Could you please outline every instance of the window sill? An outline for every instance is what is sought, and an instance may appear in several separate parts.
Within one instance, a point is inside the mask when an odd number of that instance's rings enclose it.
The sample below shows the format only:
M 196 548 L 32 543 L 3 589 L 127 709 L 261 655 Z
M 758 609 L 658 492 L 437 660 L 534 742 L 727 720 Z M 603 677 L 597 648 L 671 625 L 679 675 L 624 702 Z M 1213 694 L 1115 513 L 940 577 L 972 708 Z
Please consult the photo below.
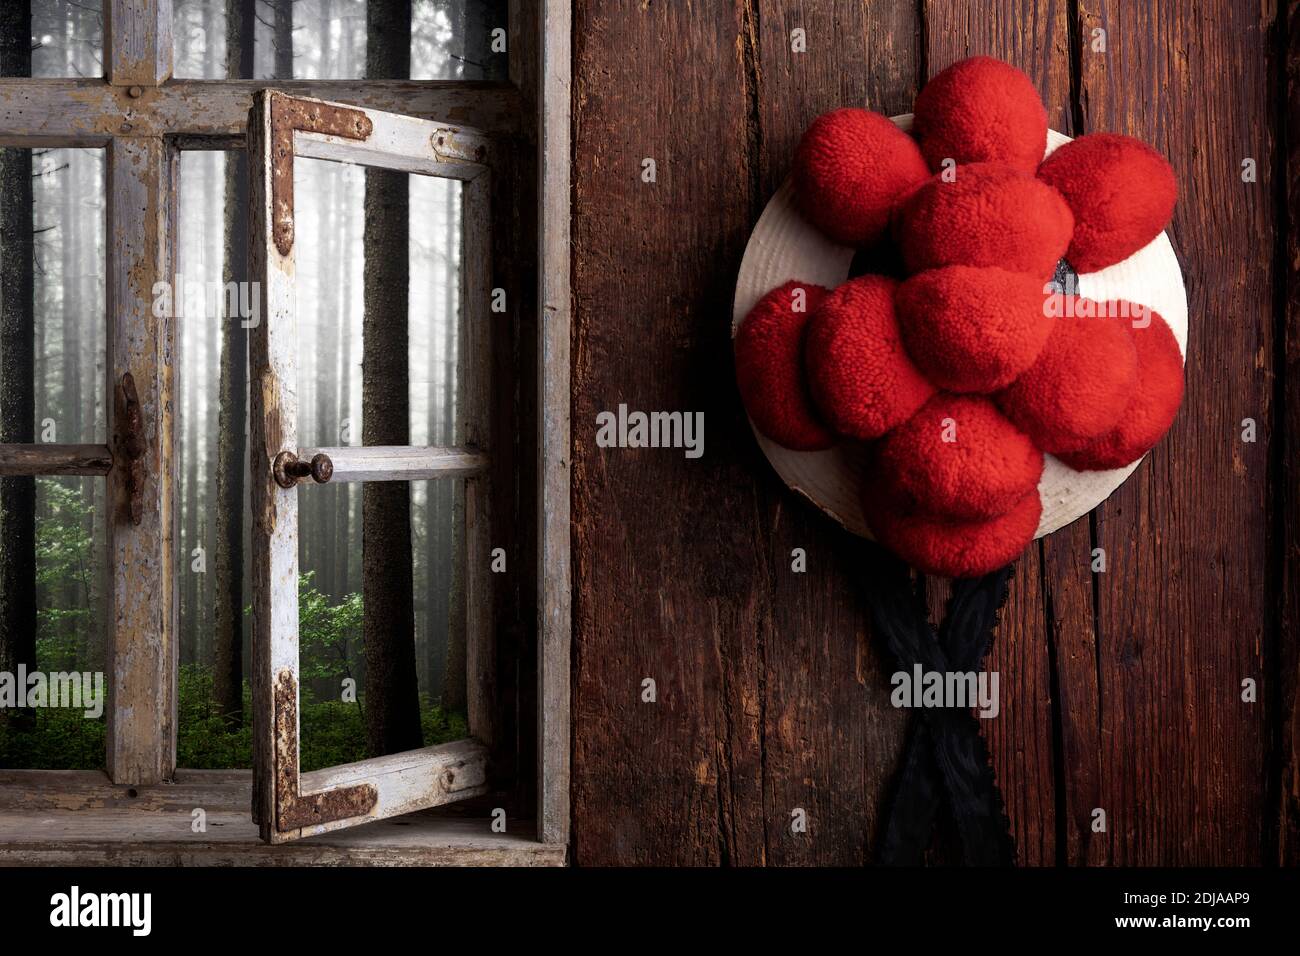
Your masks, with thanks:
M 178 771 L 173 784 L 134 788 L 113 784 L 99 771 L 0 771 L 0 866 L 27 865 L 129 866 L 166 865 L 308 866 L 312 865 L 419 866 L 559 866 L 565 863 L 565 846 L 538 843 L 529 824 L 506 833 L 493 833 L 487 818 L 456 816 L 440 810 L 423 811 L 277 846 L 263 844 L 250 817 L 251 771 Z M 207 832 L 193 833 L 194 809 L 204 810 Z

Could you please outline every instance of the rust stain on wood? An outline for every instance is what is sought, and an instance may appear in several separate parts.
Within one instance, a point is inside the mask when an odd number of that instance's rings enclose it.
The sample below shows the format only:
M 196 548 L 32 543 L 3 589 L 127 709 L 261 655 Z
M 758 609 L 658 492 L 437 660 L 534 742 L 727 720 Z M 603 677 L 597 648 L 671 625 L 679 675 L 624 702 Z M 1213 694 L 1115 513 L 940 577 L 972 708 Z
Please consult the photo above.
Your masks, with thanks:
M 298 130 L 358 140 L 366 140 L 373 132 L 373 124 L 364 111 L 311 100 L 274 96 L 271 101 L 272 214 L 274 243 L 281 256 L 288 256 L 294 240 L 293 133 Z
M 283 832 L 340 820 L 366 816 L 374 809 L 378 800 L 378 791 L 373 785 L 363 784 L 304 796 L 299 793 L 298 760 L 298 684 L 292 672 L 286 667 L 278 671 L 274 690 L 275 738 L 275 770 L 274 779 L 277 813 L 277 828 Z
M 122 377 L 115 390 L 117 432 L 115 438 L 116 446 L 123 454 L 127 469 L 128 510 L 132 524 L 140 526 L 143 514 L 143 498 L 145 475 L 144 458 L 147 448 L 141 406 L 132 374 L 128 371 Z

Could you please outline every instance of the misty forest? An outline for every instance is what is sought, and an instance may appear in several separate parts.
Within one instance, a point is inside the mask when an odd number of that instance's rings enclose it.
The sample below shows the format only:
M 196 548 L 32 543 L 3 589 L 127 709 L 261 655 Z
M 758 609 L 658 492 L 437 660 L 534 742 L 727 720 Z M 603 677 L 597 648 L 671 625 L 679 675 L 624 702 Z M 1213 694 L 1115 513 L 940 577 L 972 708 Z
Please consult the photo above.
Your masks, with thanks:
M 460 191 L 454 181 L 300 158 L 296 162 L 299 445 L 456 444 L 460 299 Z M 464 608 L 458 600 L 462 485 L 446 481 L 300 486 L 300 624 L 302 768 L 309 770 L 465 736 Z M 169 304 L 177 318 L 176 410 L 179 625 L 178 766 L 193 768 L 251 767 L 247 327 L 227 284 L 245 281 L 247 268 L 247 166 L 242 151 L 185 149 L 180 162 L 178 275 Z M 106 443 L 105 158 L 103 149 L 0 148 L 0 443 Z M 174 0 L 176 78 L 333 78 L 500 79 L 506 55 L 491 52 L 491 30 L 505 25 L 504 3 L 491 0 L 339 0 Z M 110 620 L 104 479 L 96 477 L 0 477 L 0 671 L 104 671 Z M 0 17 L 0 76 L 102 76 L 102 10 L 98 0 L 5 0 Z M 104 721 L 69 709 L 0 710 L 0 768 L 98 768 L 104 765 Z M 372 362 L 395 374 L 365 375 Z

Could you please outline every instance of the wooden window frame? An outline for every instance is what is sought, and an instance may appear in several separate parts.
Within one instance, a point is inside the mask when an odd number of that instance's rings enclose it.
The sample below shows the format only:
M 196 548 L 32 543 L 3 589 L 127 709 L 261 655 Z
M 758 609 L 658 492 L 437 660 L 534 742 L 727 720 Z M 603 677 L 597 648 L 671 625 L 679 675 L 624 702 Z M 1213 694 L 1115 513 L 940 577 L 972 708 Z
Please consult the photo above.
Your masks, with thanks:
M 256 94 L 248 132 L 252 268 L 249 279 L 258 286 L 262 321 L 252 330 L 250 349 L 250 483 L 254 533 L 252 548 L 253 598 L 254 814 L 264 840 L 281 843 L 486 793 L 494 719 L 491 690 L 494 678 L 493 588 L 490 570 L 491 380 L 492 361 L 491 190 L 496 149 L 491 139 L 478 131 L 381 111 L 298 97 L 267 88 Z M 300 772 L 298 599 L 299 487 L 310 495 L 313 478 L 285 476 L 281 460 L 327 461 L 324 482 L 463 479 L 465 532 L 456 557 L 465 570 L 465 614 L 470 738 L 305 773 Z M 457 447 L 299 447 L 297 425 L 297 247 L 306 240 L 296 237 L 293 182 L 297 157 L 388 169 L 458 181 L 461 185 L 460 355 Z
M 569 835 L 570 566 L 569 561 L 569 91 L 571 11 L 567 0 L 509 0 L 510 82 L 316 80 L 312 81 L 172 80 L 172 0 L 105 0 L 104 79 L 0 79 L 0 146 L 99 147 L 107 149 L 107 328 L 108 444 L 85 446 L 0 446 L 0 473 L 105 475 L 113 518 L 108 523 L 112 633 L 108 650 L 111 696 L 107 713 L 107 787 L 138 792 L 176 778 L 178 610 L 175 552 L 176 531 L 174 382 L 175 320 L 153 315 L 151 289 L 175 275 L 178 161 L 180 149 L 242 147 L 256 91 L 272 86 L 284 93 L 471 126 L 514 155 L 505 176 L 513 203 L 492 197 L 493 265 L 508 264 L 536 286 L 517 295 L 509 318 L 535 335 L 519 361 L 536 363 L 535 445 L 535 517 L 524 540 L 535 544 L 535 630 L 536 671 L 535 842 L 553 849 L 540 856 L 525 847 L 527 862 L 562 862 Z M 70 791 L 88 786 L 86 780 L 40 771 L 0 773 L 0 785 L 21 794 L 28 779 L 55 790 L 65 778 Z M 460 836 L 468 861 L 520 862 L 499 843 Z M 175 845 L 158 845 L 159 860 L 178 859 Z M 476 737 L 492 726 L 486 714 L 479 714 Z M 34 860 L 53 847 L 38 842 L 29 851 Z M 140 434 L 126 434 L 127 419 L 140 421 Z M 188 771 L 187 779 L 216 780 L 216 776 Z M 134 859 L 149 860 L 149 848 L 140 846 Z M 533 210 L 519 198 L 535 195 Z

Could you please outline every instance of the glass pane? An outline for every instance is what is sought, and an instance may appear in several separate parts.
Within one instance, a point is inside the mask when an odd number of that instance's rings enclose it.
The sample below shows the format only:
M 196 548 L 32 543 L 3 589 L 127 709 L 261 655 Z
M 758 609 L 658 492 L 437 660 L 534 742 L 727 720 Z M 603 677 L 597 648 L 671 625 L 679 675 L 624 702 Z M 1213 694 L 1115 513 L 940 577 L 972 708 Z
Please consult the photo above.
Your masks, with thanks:
M 247 322 L 251 321 L 253 294 L 246 281 L 246 162 L 240 152 L 198 151 L 181 153 L 177 284 L 173 292 L 181 360 L 177 382 L 179 529 L 177 562 L 180 604 L 180 664 L 177 741 L 179 766 L 192 768 L 251 767 L 251 719 L 248 684 L 251 633 L 250 520 L 247 489 Z
M 182 504 L 180 519 L 180 599 L 181 633 L 180 660 L 183 669 L 212 658 L 215 628 L 216 528 L 218 514 L 220 359 L 226 323 L 224 291 L 225 167 L 227 155 L 219 151 L 182 152 L 179 197 L 178 283 L 176 307 L 180 358 L 177 443 L 179 484 Z
M 400 69 L 401 55 L 385 58 L 386 66 L 367 69 L 367 0 L 238 0 L 239 19 L 227 20 L 228 0 L 175 0 L 174 29 L 176 44 L 175 76 L 182 78 L 208 78 L 227 75 L 227 45 L 245 42 L 229 67 L 230 75 L 246 79 L 292 78 L 343 79 L 378 78 L 504 80 L 508 72 L 508 55 L 503 47 L 507 29 L 506 0 L 412 0 L 408 69 Z M 379 37 L 390 38 L 401 32 L 390 23 L 378 28 Z M 384 9 L 400 10 L 401 4 L 394 2 Z
M 451 480 L 299 487 L 300 543 L 299 719 L 301 769 L 308 771 L 466 737 L 464 607 L 458 600 L 462 571 L 457 556 L 463 553 L 463 481 Z M 373 579 L 366 581 L 363 541 L 380 554 Z M 383 530 L 377 543 L 366 539 L 366 515 L 378 515 Z M 389 743 L 371 746 L 371 732 Z M 384 730 L 367 730 L 372 719 Z M 363 499 L 367 493 L 377 496 L 368 506 Z M 367 648 L 368 640 L 383 646 Z
M 103 77 L 103 0 L 32 0 L 31 7 L 32 16 L 31 29 L 32 36 L 31 75 L 37 77 Z
M 299 488 L 301 716 L 303 769 L 314 769 L 371 757 L 364 716 L 375 702 L 367 687 L 387 687 L 384 700 L 401 700 L 424 745 L 465 737 L 464 711 L 464 628 L 456 556 L 462 553 L 462 482 L 448 480 L 380 484 L 379 521 L 385 532 L 373 548 L 378 571 L 366 589 L 364 485 L 344 483 Z M 246 482 L 240 485 L 239 562 L 220 559 L 223 539 L 229 543 L 234 471 L 247 471 L 246 411 L 221 412 L 247 386 L 233 363 L 246 370 L 248 305 L 255 296 L 227 271 L 227 229 L 246 230 L 244 219 L 229 214 L 245 207 L 225 178 L 226 164 L 243 164 L 240 152 L 183 152 L 180 187 L 181 368 L 179 385 L 181 654 L 178 760 L 185 767 L 248 767 L 251 762 L 247 682 L 251 632 L 250 533 Z M 365 431 L 365 168 L 299 158 L 295 160 L 296 261 L 299 344 L 297 358 L 300 446 L 362 445 Z M 456 439 L 460 296 L 460 183 L 428 177 L 390 174 L 402 187 L 371 260 L 390 264 L 403 219 L 409 224 L 405 247 L 406 294 L 376 327 L 377 345 L 390 359 L 387 377 L 378 381 L 370 400 L 386 410 L 409 405 L 397 444 L 453 443 Z M 373 595 L 369 622 L 384 635 L 384 648 L 408 662 L 398 673 L 415 676 L 414 685 L 369 677 L 365 647 L 367 590 Z M 232 608 L 238 608 L 239 682 L 218 680 L 232 661 Z M 408 387 L 399 394 L 383 385 L 405 378 Z M 223 718 L 229 707 L 238 707 L 239 721 Z M 405 490 L 408 504 L 390 500 Z
M 367 169 L 357 166 L 299 157 L 295 159 L 295 234 L 317 240 L 296 245 L 298 337 L 298 431 L 300 446 L 380 444 L 456 444 L 460 436 L 456 424 L 456 366 L 459 354 L 460 248 L 460 182 L 418 175 L 372 171 L 396 184 L 396 206 L 380 232 L 408 228 L 406 322 L 398 315 L 377 326 L 384 338 L 372 350 L 375 398 L 386 410 L 372 421 L 384 431 L 379 438 L 365 438 L 362 383 L 365 270 L 364 237 Z M 407 378 L 407 429 L 392 429 L 386 416 L 403 404 L 393 392 L 401 378 Z M 391 276 L 402 271 L 391 269 L 392 250 L 385 248 L 371 268 L 387 267 Z M 400 296 L 384 306 L 402 305 Z
M 104 161 L 102 150 L 43 149 L 0 149 L 0 409 L 0 441 L 80 444 L 105 442 Z M 20 668 L 29 675 L 22 701 L 0 689 L 0 767 L 87 769 L 104 766 L 105 641 L 108 628 L 105 481 L 100 477 L 0 478 L 0 668 L 14 693 Z M 77 675 L 76 683 L 97 697 L 101 706 L 64 696 L 73 686 L 58 674 Z

